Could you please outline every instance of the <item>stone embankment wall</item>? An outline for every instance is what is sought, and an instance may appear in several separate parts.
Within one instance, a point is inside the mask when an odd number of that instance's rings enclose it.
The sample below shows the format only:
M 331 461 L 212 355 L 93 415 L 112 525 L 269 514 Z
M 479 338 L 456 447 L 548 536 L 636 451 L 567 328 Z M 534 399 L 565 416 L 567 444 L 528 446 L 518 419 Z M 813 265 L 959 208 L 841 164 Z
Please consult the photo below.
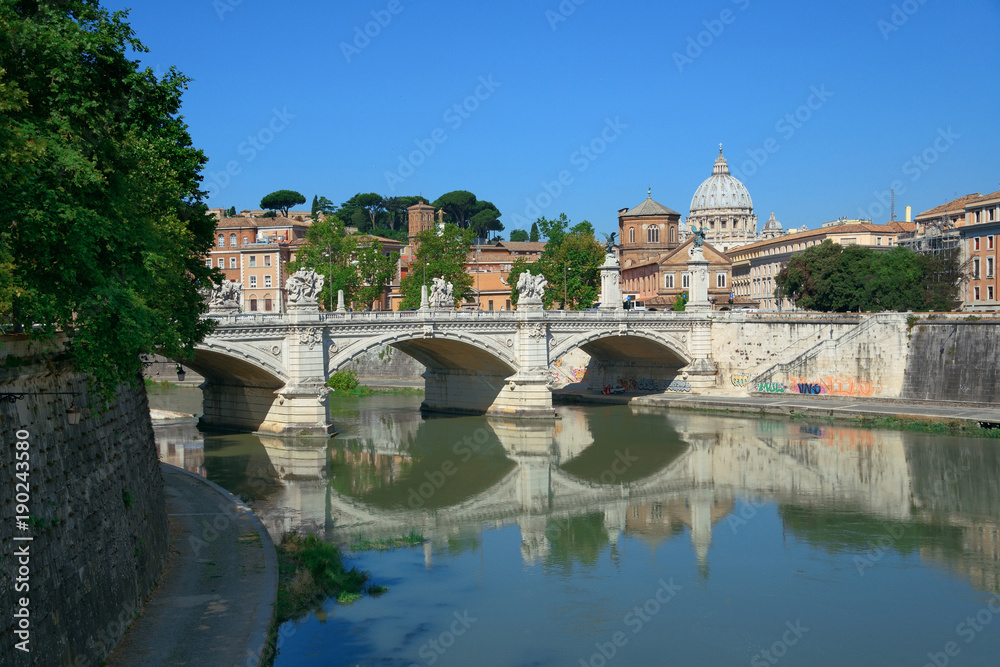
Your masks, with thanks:
M 354 370 L 362 381 L 366 379 L 395 380 L 422 380 L 426 367 L 412 357 L 397 349 L 390 346 L 382 346 L 368 351 L 354 358 L 347 367 Z
M 789 361 L 827 341 L 840 338 L 858 327 L 862 319 L 858 315 L 798 316 L 792 314 L 776 315 L 747 315 L 733 313 L 713 323 L 712 334 L 713 357 L 718 370 L 718 386 L 723 389 L 739 391 L 752 390 L 753 380 L 777 363 Z
M 821 341 L 795 355 L 789 355 L 755 375 L 749 373 L 741 377 L 750 393 L 792 393 L 895 400 L 921 400 L 964 403 L 1000 403 L 999 372 L 994 361 L 1000 351 L 1000 320 L 969 320 L 967 316 L 949 315 L 916 315 L 901 313 L 868 315 L 859 326 Z
M 906 361 L 901 397 L 907 399 L 953 401 L 981 403 L 1000 403 L 1000 320 L 931 320 L 921 319 L 909 329 L 909 355 Z
M 71 371 L 59 355 L 43 354 L 38 346 L 7 335 L 0 342 L 0 392 L 26 394 L 14 403 L 0 402 L 0 540 L 0 637 L 0 665 L 99 665 L 135 616 L 140 601 L 149 593 L 163 569 L 169 540 L 163 488 L 144 388 L 121 388 L 115 402 L 105 411 L 87 408 L 89 398 L 84 377 Z M 83 419 L 75 426 L 68 424 L 66 412 L 73 401 L 83 409 Z M 27 531 L 16 524 L 21 499 L 31 514 Z M 17 466 L 17 453 L 28 451 L 27 466 Z M 28 653 L 15 648 L 26 636 Z M 75 392 L 76 396 L 55 395 L 51 392 Z M 32 541 L 14 541 L 30 535 Z

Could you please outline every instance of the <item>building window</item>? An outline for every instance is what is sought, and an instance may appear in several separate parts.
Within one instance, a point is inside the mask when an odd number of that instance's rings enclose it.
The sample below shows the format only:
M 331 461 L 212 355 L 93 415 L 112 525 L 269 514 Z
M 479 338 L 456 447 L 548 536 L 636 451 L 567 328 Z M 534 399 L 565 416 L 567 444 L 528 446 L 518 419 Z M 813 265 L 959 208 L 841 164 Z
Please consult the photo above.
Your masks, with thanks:
M 994 278 L 994 257 L 991 256 L 986 258 L 987 260 L 986 268 L 987 274 L 987 278 Z
M 992 222 L 993 221 L 995 220 L 995 209 L 989 209 L 988 212 L 988 221 Z
M 659 228 L 655 226 L 651 226 L 647 228 L 647 243 L 659 243 Z
M 980 249 L 980 237 L 974 237 L 973 240 L 973 250 L 975 251 L 979 251 Z
M 987 286 L 987 297 L 989 301 L 993 301 L 994 299 L 994 286 L 990 285 L 991 286 Z
M 252 267 L 256 267 L 256 256 L 249 256 L 249 266 Z
M 256 288 L 257 286 L 257 276 L 252 274 L 249 278 L 249 284 L 250 288 Z
M 980 298 L 980 287 L 975 285 L 974 290 L 974 300 L 979 302 Z
M 266 268 L 271 266 L 271 256 L 266 254 L 263 258 L 263 264 Z
M 236 234 L 231 234 L 230 237 L 230 246 L 234 248 L 237 244 L 237 239 Z
M 690 273 L 684 272 L 682 275 L 682 288 L 685 289 L 690 287 Z
M 990 250 L 994 249 L 994 238 L 991 234 L 990 236 L 987 236 L 987 249 L 991 249 Z
M 506 302 L 506 310 L 508 310 L 508 312 L 511 308 L 511 304 L 510 299 L 507 299 Z
M 726 273 L 722 272 L 717 272 L 717 288 L 726 288 Z
M 230 260 L 230 268 L 233 269 L 239 268 L 237 266 L 237 258 L 235 257 L 231 257 Z
M 257 311 L 257 306 L 258 302 L 256 297 L 251 297 L 250 300 L 250 311 L 254 312 Z
M 635 241 L 635 229 L 636 228 L 633 227 L 629 228 L 629 243 L 634 245 Z
M 268 288 L 272 287 L 272 276 L 270 275 L 265 275 L 264 278 L 264 288 Z
M 674 289 L 674 273 L 668 273 L 664 275 L 664 285 L 665 289 Z
M 973 279 L 980 279 L 980 259 L 974 257 L 972 267 L 972 275 Z
M 206 266 L 209 268 L 213 267 L 212 266 L 212 260 L 213 259 L 210 258 L 206 259 Z
M 264 299 L 264 309 L 268 312 L 272 311 L 273 307 L 272 303 L 272 299 L 270 295 L 266 295 Z
M 242 240 L 244 246 L 248 244 L 248 237 L 246 236 L 244 236 Z
M 220 247 L 224 247 L 225 245 L 225 239 L 223 234 L 218 235 L 218 246 Z
M 669 240 L 670 244 L 674 244 L 676 241 L 676 228 L 671 226 L 669 230 Z
M 881 246 L 882 244 L 882 237 L 876 237 L 876 244 L 877 246 Z
M 975 214 L 975 218 L 974 222 L 978 224 L 979 223 L 981 222 L 981 211 L 976 211 Z
M 494 304 L 493 300 L 489 300 L 488 303 L 488 309 L 491 313 L 494 309 Z
M 224 264 L 224 260 L 223 258 L 219 258 L 218 261 L 218 267 L 219 269 L 223 269 L 225 268 Z

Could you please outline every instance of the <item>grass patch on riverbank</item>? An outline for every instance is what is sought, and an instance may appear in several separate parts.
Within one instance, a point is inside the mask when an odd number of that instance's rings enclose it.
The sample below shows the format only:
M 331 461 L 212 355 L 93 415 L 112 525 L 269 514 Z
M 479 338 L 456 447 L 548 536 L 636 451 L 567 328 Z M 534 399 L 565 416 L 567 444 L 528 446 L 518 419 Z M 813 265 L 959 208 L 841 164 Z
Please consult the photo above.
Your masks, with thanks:
M 398 387 L 376 388 L 360 385 L 349 389 L 332 389 L 329 395 L 331 397 L 353 398 L 364 397 L 375 395 L 423 395 L 424 389 L 417 387 Z
M 144 378 L 144 382 L 146 389 L 159 388 L 165 388 L 173 386 L 172 382 L 164 380 L 165 381 L 159 381 L 149 378 Z
M 1000 439 L 1000 429 L 986 429 L 973 422 L 957 420 L 907 419 L 893 416 L 877 417 L 860 416 L 851 421 L 861 428 L 898 430 L 904 431 L 953 436 Z
M 366 551 L 375 550 L 382 551 L 419 545 L 424 542 L 424 536 L 418 533 L 413 529 L 409 534 L 401 537 L 377 539 L 373 540 L 357 539 L 351 545 L 351 549 L 355 551 Z
M 377 596 L 387 591 L 386 587 L 375 585 L 370 582 L 370 573 L 353 568 L 347 569 L 344 564 L 343 555 L 337 547 L 323 541 L 314 534 L 307 535 L 289 534 L 276 547 L 278 566 L 278 589 L 274 620 L 268 640 L 264 665 L 272 665 L 278 650 L 278 630 L 284 622 L 302 617 L 327 598 L 334 597 L 342 604 L 348 604 L 366 595 Z

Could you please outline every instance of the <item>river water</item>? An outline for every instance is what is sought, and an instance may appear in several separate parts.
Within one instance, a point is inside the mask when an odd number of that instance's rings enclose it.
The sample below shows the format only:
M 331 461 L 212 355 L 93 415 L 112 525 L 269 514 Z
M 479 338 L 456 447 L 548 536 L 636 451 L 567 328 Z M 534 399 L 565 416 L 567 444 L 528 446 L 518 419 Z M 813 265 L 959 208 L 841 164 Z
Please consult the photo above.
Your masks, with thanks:
M 379 396 L 334 401 L 330 413 L 341 434 L 322 445 L 242 434 L 201 436 L 190 423 L 157 428 L 161 458 L 206 476 L 251 503 L 276 541 L 288 530 L 313 531 L 347 548 L 356 540 L 422 533 L 424 545 L 384 552 L 348 552 L 352 562 L 390 590 L 345 606 L 332 600 L 283 628 L 277 666 L 304 665 L 900 665 L 999 665 L 1000 656 L 1000 442 L 848 427 L 810 420 L 753 419 L 702 413 L 614 407 L 559 407 L 557 420 L 511 422 L 482 417 L 422 418 L 417 397 Z M 185 411 L 198 396 L 176 390 L 150 397 L 156 408 Z

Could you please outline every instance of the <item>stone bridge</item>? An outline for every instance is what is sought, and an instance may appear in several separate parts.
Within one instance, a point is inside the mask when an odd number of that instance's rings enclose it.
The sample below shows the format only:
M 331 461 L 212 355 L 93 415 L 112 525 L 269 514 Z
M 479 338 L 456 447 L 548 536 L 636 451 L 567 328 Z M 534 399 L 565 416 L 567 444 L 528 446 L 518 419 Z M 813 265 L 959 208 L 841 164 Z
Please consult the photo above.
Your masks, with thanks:
M 697 392 L 716 385 L 716 367 L 712 357 L 712 318 L 706 313 L 523 310 L 495 312 L 441 310 L 426 308 L 415 311 L 351 313 L 301 309 L 282 314 L 208 314 L 218 323 L 214 332 L 197 347 L 195 358 L 184 363 L 205 377 L 203 423 L 207 427 L 247 430 L 283 435 L 327 435 L 333 431 L 328 417 L 325 379 L 363 352 L 389 345 L 407 354 L 426 366 L 424 410 L 509 417 L 553 417 L 549 366 L 574 350 L 583 350 L 598 364 L 627 373 L 636 368 L 662 385 Z

